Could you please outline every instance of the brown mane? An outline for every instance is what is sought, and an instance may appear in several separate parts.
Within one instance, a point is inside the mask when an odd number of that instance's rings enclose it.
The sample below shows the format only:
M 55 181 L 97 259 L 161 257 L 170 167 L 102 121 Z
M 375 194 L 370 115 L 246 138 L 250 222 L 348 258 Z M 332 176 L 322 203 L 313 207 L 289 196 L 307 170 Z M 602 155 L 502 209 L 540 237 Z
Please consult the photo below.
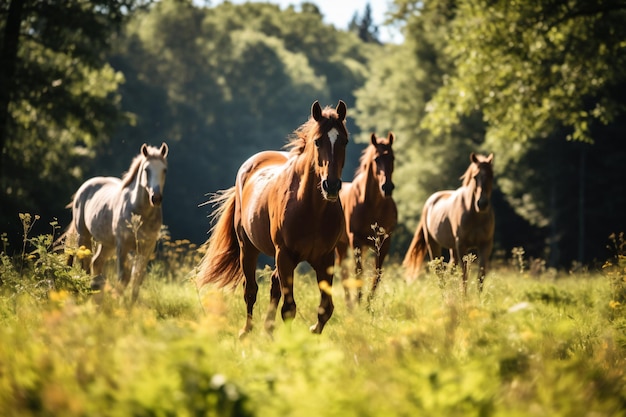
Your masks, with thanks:
M 479 157 L 482 158 L 478 163 L 471 163 L 465 172 L 460 178 L 464 187 L 469 185 L 476 174 L 482 170 L 480 169 L 485 169 L 490 176 L 493 177 L 493 171 L 491 163 L 487 162 L 483 162 L 484 157 Z
M 359 161 L 359 166 L 355 172 L 355 178 L 361 173 L 367 173 L 371 166 L 375 158 L 376 152 L 376 146 L 368 145 L 364 150 L 361 155 Z
M 315 146 L 306 146 L 315 139 L 334 128 L 338 129 L 341 133 L 347 137 L 348 133 L 345 125 L 345 121 L 340 121 L 337 110 L 327 105 L 322 111 L 322 115 L 326 120 L 319 124 L 312 116 L 303 124 L 290 135 L 288 143 L 284 147 L 290 154 L 298 156 L 294 169 L 302 175 L 303 182 L 307 182 L 309 173 L 311 172 L 311 168 L 315 170 L 314 172 L 318 173 L 318 167 L 314 159 Z M 298 197 L 302 197 L 299 193 Z

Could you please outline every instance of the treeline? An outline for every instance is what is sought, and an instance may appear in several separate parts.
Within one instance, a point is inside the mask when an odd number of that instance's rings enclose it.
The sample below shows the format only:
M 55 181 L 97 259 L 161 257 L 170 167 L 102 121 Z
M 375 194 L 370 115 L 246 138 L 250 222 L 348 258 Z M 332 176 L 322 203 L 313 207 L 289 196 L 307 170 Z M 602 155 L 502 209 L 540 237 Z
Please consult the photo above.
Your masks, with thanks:
M 396 253 L 405 250 L 427 195 L 441 188 L 457 188 L 471 151 L 495 152 L 497 248 L 507 255 L 513 247 L 524 247 L 528 255 L 542 258 L 554 266 L 605 259 L 608 234 L 626 229 L 626 195 L 623 182 L 625 78 L 626 3 L 578 0 L 564 5 L 511 5 L 507 2 L 438 1 L 394 1 L 388 16 L 403 29 L 403 44 L 381 44 L 367 7 L 361 20 L 343 31 L 328 25 L 313 2 L 283 9 L 267 3 L 199 5 L 187 0 L 148 2 L 137 0 L 64 1 L 12 0 L 1 5 L 0 136 L 2 146 L 0 228 L 13 243 L 22 239 L 18 212 L 40 214 L 43 233 L 55 217 L 63 227 L 69 222 L 69 210 L 64 208 L 81 182 L 94 175 L 121 175 L 144 142 L 157 145 L 166 140 L 170 147 L 168 179 L 165 187 L 164 218 L 172 237 L 202 243 L 208 235 L 210 207 L 199 207 L 208 194 L 232 185 L 237 168 L 249 155 L 264 149 L 279 149 L 293 130 L 306 120 L 312 101 L 330 105 L 340 99 L 347 102 L 351 140 L 343 179 L 350 179 L 369 133 L 396 133 L 396 196 L 402 225 L 394 237 Z

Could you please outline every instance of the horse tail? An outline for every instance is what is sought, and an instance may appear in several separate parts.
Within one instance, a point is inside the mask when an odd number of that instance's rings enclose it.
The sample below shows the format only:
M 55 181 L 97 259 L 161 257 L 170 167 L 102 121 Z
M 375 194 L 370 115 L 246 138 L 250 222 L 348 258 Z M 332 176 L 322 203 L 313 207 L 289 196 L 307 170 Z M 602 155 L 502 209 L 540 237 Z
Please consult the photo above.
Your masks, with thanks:
M 207 284 L 215 284 L 219 287 L 231 286 L 233 290 L 243 279 L 243 271 L 240 264 L 240 248 L 234 223 L 235 217 L 235 186 L 214 195 L 208 202 L 216 207 L 211 217 L 216 221 L 211 230 L 211 236 L 204 245 L 206 251 L 200 263 L 198 283 L 200 287 Z
M 425 209 L 421 216 L 420 221 L 417 227 L 413 238 L 402 264 L 405 268 L 410 278 L 414 279 L 420 271 L 425 257 L 427 253 L 426 221 L 427 213 Z

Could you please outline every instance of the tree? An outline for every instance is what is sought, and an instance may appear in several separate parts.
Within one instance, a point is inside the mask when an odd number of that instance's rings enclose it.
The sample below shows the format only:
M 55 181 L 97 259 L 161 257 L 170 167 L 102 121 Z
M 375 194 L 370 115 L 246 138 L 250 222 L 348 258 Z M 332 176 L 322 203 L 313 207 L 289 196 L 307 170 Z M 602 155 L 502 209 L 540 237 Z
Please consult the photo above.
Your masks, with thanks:
M 371 4 L 368 2 L 365 7 L 362 18 L 355 12 L 348 26 L 348 30 L 357 34 L 362 41 L 368 43 L 381 43 L 378 37 L 378 28 L 374 22 L 372 17 Z
M 34 212 L 43 216 L 58 208 L 58 195 L 66 195 L 68 200 L 80 174 L 78 161 L 88 155 L 90 146 L 105 139 L 113 124 L 120 119 L 116 88 L 124 79 L 106 63 L 102 51 L 107 48 L 110 36 L 142 0 L 45 1 L 41 0 L 13 0 L 0 6 L 0 86 L 0 195 L 2 199 L 0 218 L 3 225 L 16 223 L 18 211 Z

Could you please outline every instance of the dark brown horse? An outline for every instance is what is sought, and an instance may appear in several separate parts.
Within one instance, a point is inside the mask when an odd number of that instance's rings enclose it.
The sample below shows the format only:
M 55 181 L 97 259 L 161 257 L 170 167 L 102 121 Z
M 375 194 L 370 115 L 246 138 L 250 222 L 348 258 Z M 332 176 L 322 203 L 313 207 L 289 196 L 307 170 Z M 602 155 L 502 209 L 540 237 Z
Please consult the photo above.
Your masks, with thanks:
M 344 164 L 348 133 L 345 125 L 346 105 L 341 100 L 335 109 L 329 108 L 322 109 L 317 101 L 312 106 L 310 119 L 296 130 L 289 145 L 290 152 L 266 151 L 253 155 L 239 169 L 234 186 L 217 195 L 211 202 L 218 204 L 211 236 L 207 243 L 207 250 L 201 262 L 199 281 L 201 285 L 212 283 L 222 287 L 228 286 L 235 287 L 244 279 L 244 298 L 247 308 L 247 320 L 239 336 L 249 333 L 253 325 L 252 316 L 258 290 L 255 274 L 258 256 L 262 252 L 275 258 L 276 267 L 271 278 L 270 303 L 265 322 L 268 333 L 273 330 L 278 304 L 282 295 L 284 299 L 281 311 L 283 320 L 294 319 L 296 312 L 293 290 L 294 270 L 301 261 L 307 261 L 315 270 L 321 296 L 317 323 L 310 327 L 312 332 L 320 334 L 334 311 L 331 289 L 333 280 L 334 248 L 344 228 L 343 212 L 338 196 L 341 185 L 341 175 Z
M 353 306 L 352 293 L 352 287 L 357 287 L 357 301 L 361 301 L 363 247 L 372 247 L 375 253 L 375 275 L 368 298 L 368 308 L 381 278 L 383 260 L 389 252 L 390 244 L 389 236 L 397 224 L 397 210 L 396 205 L 392 198 L 392 192 L 394 188 L 392 177 L 394 166 L 394 155 L 392 147 L 394 140 L 394 134 L 389 131 L 388 138 L 377 138 L 375 134 L 371 134 L 371 143 L 363 152 L 360 159 L 360 165 L 351 183 L 345 183 L 340 192 L 340 199 L 343 205 L 347 232 L 343 234 L 337 245 L 337 257 L 340 264 L 347 256 L 348 247 L 352 248 L 355 261 L 355 280 L 349 280 L 347 271 L 342 268 L 342 282 L 344 286 L 346 301 L 349 306 Z
M 486 156 L 471 153 L 470 158 L 471 163 L 462 177 L 463 185 L 457 189 L 436 192 L 428 198 L 425 204 L 412 242 L 405 256 L 403 263 L 410 278 L 414 278 L 420 271 L 425 255 L 429 255 L 430 261 L 441 255 L 441 247 L 450 249 L 450 262 L 460 264 L 463 269 L 463 288 L 466 292 L 467 278 L 467 264 L 462 258 L 472 249 L 476 249 L 479 262 L 478 287 L 482 292 L 483 282 L 487 271 L 489 259 L 492 250 L 495 222 L 494 212 L 490 201 L 493 181 L 493 154 Z

